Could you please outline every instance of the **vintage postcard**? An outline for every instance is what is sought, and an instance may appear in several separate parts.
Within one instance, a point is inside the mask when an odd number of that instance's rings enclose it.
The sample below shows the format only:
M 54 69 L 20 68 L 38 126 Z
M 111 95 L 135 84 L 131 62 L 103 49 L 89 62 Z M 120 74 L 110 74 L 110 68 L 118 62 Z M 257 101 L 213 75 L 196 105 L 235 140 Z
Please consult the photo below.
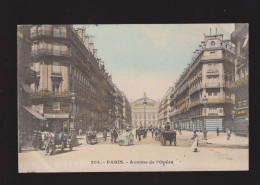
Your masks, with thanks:
M 241 23 L 217 24 L 163 24 L 71 25 L 17 25 L 18 123 L 18 173 L 67 172 L 142 172 L 165 171 L 249 171 L 249 92 L 248 88 L 249 64 L 249 24 Z

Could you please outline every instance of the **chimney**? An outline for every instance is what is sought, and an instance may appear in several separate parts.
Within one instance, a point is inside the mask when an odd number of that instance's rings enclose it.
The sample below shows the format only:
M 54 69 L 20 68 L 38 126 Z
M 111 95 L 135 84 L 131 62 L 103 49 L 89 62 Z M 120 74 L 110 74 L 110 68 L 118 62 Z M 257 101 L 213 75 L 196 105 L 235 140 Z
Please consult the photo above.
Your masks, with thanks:
M 95 59 L 97 59 L 97 49 L 93 49 L 93 54 Z
M 89 49 L 92 54 L 95 52 L 93 51 L 94 49 L 94 43 L 89 43 Z
M 89 36 L 87 36 L 89 35 L 85 36 L 85 39 L 84 44 L 87 49 L 89 49 Z
M 85 29 L 83 28 L 79 28 L 77 31 L 78 34 L 80 38 L 81 38 L 84 43 L 85 41 Z

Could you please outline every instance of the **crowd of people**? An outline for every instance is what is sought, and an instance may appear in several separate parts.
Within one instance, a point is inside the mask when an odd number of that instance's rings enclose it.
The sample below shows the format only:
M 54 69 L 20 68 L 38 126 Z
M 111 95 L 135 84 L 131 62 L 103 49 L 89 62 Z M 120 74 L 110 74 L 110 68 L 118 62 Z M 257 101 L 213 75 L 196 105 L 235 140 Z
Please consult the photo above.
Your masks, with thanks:
M 152 137 L 153 138 L 158 139 L 158 137 L 160 141 L 162 131 L 171 131 L 175 130 L 175 134 L 177 130 L 180 136 L 181 134 L 182 136 L 182 129 L 180 128 L 173 129 L 169 123 L 168 121 L 167 123 L 162 125 L 163 126 L 155 127 L 151 127 L 145 128 L 141 125 L 135 129 L 135 138 L 141 141 L 142 139 L 147 137 L 147 133 L 150 132 Z M 32 137 L 31 141 L 32 145 L 35 149 L 36 150 L 44 149 L 49 138 L 56 138 L 57 136 L 57 132 L 51 132 L 45 131 L 35 130 Z M 116 143 L 117 141 L 118 136 L 123 132 L 129 132 L 133 130 L 128 127 L 123 131 L 122 129 L 118 129 L 115 125 L 115 127 L 111 129 L 105 128 L 104 127 L 102 133 L 104 141 L 106 141 L 109 136 L 108 132 L 109 133 L 110 133 L 111 142 L 112 142 Z M 193 152 L 197 152 L 199 150 L 197 149 L 198 143 L 198 138 L 197 131 L 195 130 L 191 139 L 192 143 L 191 148 Z M 86 138 L 87 137 L 91 135 L 96 137 L 97 133 L 98 133 L 95 128 L 90 128 L 85 132 L 87 133 L 83 134 L 83 130 L 81 129 L 78 130 L 78 136 L 81 136 L 86 134 Z M 22 150 L 22 146 L 25 145 L 25 139 L 22 133 L 18 131 L 18 151 L 21 152 Z M 71 132 L 69 137 L 73 138 L 73 145 L 76 146 L 79 144 L 75 132 Z M 231 133 L 231 129 L 228 128 L 225 130 L 226 134 L 226 139 L 230 141 Z M 202 130 L 203 136 L 202 140 L 207 140 L 207 132 L 206 128 Z M 218 137 L 220 132 L 220 131 L 218 127 L 217 126 L 216 133 Z M 65 134 L 64 132 L 61 134 Z

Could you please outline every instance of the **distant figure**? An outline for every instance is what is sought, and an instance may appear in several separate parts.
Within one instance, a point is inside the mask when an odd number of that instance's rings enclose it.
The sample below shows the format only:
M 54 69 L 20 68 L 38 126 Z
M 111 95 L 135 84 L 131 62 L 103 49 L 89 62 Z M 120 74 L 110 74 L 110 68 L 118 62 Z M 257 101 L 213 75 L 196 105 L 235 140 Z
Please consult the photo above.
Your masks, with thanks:
M 154 134 L 154 129 L 153 127 L 151 131 L 152 133 L 152 139 Z
M 230 140 L 231 134 L 231 132 L 229 128 L 227 128 L 226 131 L 226 139 L 229 140 Z
M 203 139 L 206 140 L 207 140 L 207 132 L 206 128 L 204 128 L 203 133 Z
M 168 131 L 170 130 L 170 125 L 168 121 L 165 126 L 165 130 Z
M 193 152 L 197 152 L 198 150 L 197 151 L 198 141 L 198 134 L 197 136 L 196 132 L 195 130 L 192 139 L 191 137 L 192 142 L 191 149 Z
M 217 136 L 219 136 L 219 128 L 217 127 L 216 133 L 217 131 Z
M 136 138 L 137 140 L 138 133 L 138 129 L 136 129 Z
M 107 134 L 107 130 L 105 128 L 103 132 L 103 137 L 106 142 Z
M 182 132 L 180 127 L 179 130 L 179 134 L 182 135 Z
M 82 130 L 80 128 L 79 130 L 79 136 L 83 135 L 82 134 Z

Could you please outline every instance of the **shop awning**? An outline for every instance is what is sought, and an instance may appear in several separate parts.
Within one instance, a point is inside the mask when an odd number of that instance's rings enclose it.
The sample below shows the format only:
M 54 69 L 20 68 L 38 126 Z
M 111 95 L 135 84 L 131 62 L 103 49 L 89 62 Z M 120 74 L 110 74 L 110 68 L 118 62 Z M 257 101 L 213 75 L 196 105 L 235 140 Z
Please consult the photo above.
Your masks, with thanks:
M 23 106 L 23 108 L 24 108 L 35 117 L 41 120 L 48 120 L 42 116 L 31 108 L 26 106 Z
M 33 94 L 34 93 L 30 86 L 22 81 L 21 80 L 21 85 L 25 92 L 30 93 L 28 94 Z

